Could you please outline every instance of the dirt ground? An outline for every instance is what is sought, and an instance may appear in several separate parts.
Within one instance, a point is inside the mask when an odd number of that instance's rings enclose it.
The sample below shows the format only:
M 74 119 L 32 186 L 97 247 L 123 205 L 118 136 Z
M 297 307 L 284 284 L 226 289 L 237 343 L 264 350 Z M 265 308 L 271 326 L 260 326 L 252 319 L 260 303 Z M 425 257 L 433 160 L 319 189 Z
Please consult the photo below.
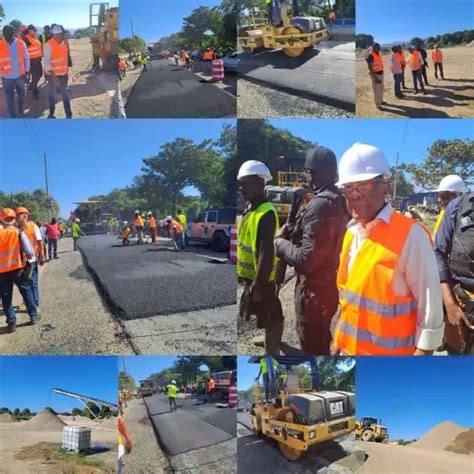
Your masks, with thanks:
M 92 71 L 92 50 L 88 38 L 78 40 L 69 40 L 73 65 L 69 72 L 69 88 L 73 118 L 113 118 L 119 116 L 118 83 L 117 73 L 97 71 Z M 26 118 L 46 118 L 49 112 L 48 97 L 48 87 L 43 78 L 39 81 L 40 99 L 34 99 L 28 91 L 24 108 Z M 4 93 L 0 84 L 0 117 L 7 117 L 8 115 Z M 58 94 L 55 114 L 57 118 L 64 118 L 65 114 L 61 98 Z
M 0 474 L 6 474 L 55 473 L 80 474 L 109 473 L 114 472 L 117 456 L 116 446 L 117 430 L 87 419 L 73 422 L 71 417 L 62 417 L 62 420 L 68 424 L 88 427 L 92 428 L 92 446 L 99 444 L 108 447 L 107 451 L 86 456 L 88 465 L 76 461 L 73 454 L 67 456 L 58 450 L 62 439 L 62 430 L 48 431 L 39 431 L 29 429 L 28 421 L 8 423 L 0 423 Z M 104 424 L 112 421 L 108 420 Z
M 365 59 L 365 51 L 356 54 L 356 117 L 381 118 L 467 118 L 474 117 L 474 64 L 472 60 L 474 49 L 474 44 L 443 49 L 444 58 L 443 67 L 446 80 L 435 80 L 434 75 L 434 66 L 429 59 L 428 80 L 430 85 L 426 86 L 427 95 L 414 95 L 413 84 L 409 65 L 405 72 L 405 80 L 408 90 L 403 91 L 405 98 L 399 99 L 395 97 L 393 87 L 393 78 L 390 72 L 390 53 L 384 51 L 384 100 L 387 104 L 382 111 L 377 110 L 374 104 L 372 86 Z M 431 50 L 427 53 L 430 58 Z

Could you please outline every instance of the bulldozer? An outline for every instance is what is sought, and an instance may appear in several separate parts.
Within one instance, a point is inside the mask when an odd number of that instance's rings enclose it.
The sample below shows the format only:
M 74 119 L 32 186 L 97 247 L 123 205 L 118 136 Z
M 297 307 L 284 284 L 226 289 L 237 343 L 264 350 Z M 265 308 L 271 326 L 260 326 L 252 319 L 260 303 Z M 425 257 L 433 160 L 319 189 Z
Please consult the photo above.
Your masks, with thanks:
M 325 441 L 337 438 L 350 433 L 355 429 L 355 396 L 352 392 L 322 390 L 319 380 L 315 356 L 265 356 L 268 372 L 268 388 L 269 400 L 262 396 L 260 385 L 257 379 L 252 387 L 255 401 L 250 411 L 251 427 L 256 435 L 262 435 L 277 441 L 282 454 L 290 461 L 296 461 L 312 446 Z M 295 368 L 303 364 L 309 364 L 312 373 L 301 377 Z M 249 363 L 260 364 L 261 356 L 250 356 Z M 279 363 L 278 370 L 273 366 L 273 359 Z
M 301 56 L 306 49 L 310 49 L 319 42 L 328 39 L 327 25 L 323 17 L 299 16 L 299 0 L 292 0 L 292 16 L 288 15 L 288 7 L 285 0 L 272 0 L 269 9 L 268 18 L 259 17 L 251 8 L 251 24 L 242 27 L 239 32 L 238 39 L 238 44 L 246 54 L 252 54 L 258 49 L 272 49 L 281 48 L 288 57 L 295 58 Z
M 382 443 L 386 443 L 389 437 L 387 428 L 381 424 L 382 420 L 378 420 L 372 417 L 364 417 L 356 422 L 355 431 L 355 439 L 369 442 L 370 441 Z
M 119 21 L 118 19 L 119 9 L 116 7 L 109 8 L 109 3 L 103 2 L 90 4 L 89 11 L 90 27 L 94 29 L 94 35 L 91 39 L 91 43 L 93 51 L 93 67 L 99 69 L 101 60 L 103 69 L 109 71 L 116 71 L 117 67 L 119 50 Z

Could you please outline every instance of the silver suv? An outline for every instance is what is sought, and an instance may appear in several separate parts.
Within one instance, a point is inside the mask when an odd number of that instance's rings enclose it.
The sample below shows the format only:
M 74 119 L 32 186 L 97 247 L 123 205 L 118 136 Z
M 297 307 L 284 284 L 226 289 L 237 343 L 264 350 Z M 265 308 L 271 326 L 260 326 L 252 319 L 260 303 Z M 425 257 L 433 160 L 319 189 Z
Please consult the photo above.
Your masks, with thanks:
M 201 212 L 195 218 L 192 223 L 188 224 L 188 235 L 190 241 L 198 241 L 208 243 L 214 251 L 221 252 L 228 251 L 230 244 L 230 233 L 231 227 L 235 224 L 237 212 L 235 208 L 221 208 L 219 209 L 214 209 Z

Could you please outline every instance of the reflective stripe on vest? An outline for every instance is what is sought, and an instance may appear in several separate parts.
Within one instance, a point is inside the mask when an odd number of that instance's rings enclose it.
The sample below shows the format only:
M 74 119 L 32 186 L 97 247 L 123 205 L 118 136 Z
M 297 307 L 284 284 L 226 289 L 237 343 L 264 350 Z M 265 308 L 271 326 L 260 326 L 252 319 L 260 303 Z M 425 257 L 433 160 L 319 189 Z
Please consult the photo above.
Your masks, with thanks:
M 51 47 L 51 57 L 50 59 L 51 69 L 57 76 L 66 75 L 68 72 L 68 47 L 66 41 L 64 41 L 60 44 L 53 38 L 47 42 Z
M 381 55 L 377 54 L 379 53 L 371 52 L 374 62 L 373 60 L 372 67 L 372 71 L 377 73 L 378 72 L 383 72 L 384 68 L 383 67 L 383 61 Z
M 23 267 L 23 264 L 20 250 L 19 233 L 17 229 L 2 229 L 0 232 L 0 273 L 4 273 L 19 269 Z
M 24 231 L 25 235 L 27 236 L 31 243 L 34 249 L 35 255 L 38 256 L 39 254 L 39 250 L 40 246 L 37 240 L 36 239 L 35 232 L 35 228 L 36 224 L 34 222 L 30 221 L 29 221 L 27 225 L 27 227 Z
M 350 231 L 345 233 L 337 282 L 340 294 L 341 316 L 335 335 L 336 346 L 349 355 L 412 355 L 415 350 L 417 303 L 413 296 L 399 296 L 394 293 L 392 285 L 393 274 L 404 245 L 414 221 L 394 211 L 389 225 L 382 221 L 374 228 L 369 237 L 365 240 L 356 256 L 349 273 L 348 267 L 353 236 Z
M 43 55 L 42 45 L 40 41 L 35 37 L 31 35 L 25 35 L 25 38 L 29 41 L 30 45 L 27 48 L 30 59 L 41 58 Z
M 445 211 L 446 210 L 442 209 L 439 214 L 436 221 L 433 231 L 433 238 L 435 237 L 438 230 L 444 217 Z
M 279 228 L 279 220 L 274 206 L 268 202 L 264 202 L 256 209 L 250 212 L 248 218 L 244 220 L 239 227 L 238 232 L 237 261 L 237 273 L 240 277 L 252 280 L 256 278 L 257 260 L 258 256 L 257 245 L 258 226 L 261 218 L 268 212 L 273 212 L 275 220 L 275 233 Z M 269 282 L 275 281 L 276 271 L 277 257 L 275 256 L 271 273 L 269 278 Z
M 13 71 L 10 54 L 9 45 L 3 38 L 0 42 L 0 76 L 13 73 Z M 25 43 L 16 39 L 18 50 L 19 70 L 19 74 L 22 75 L 26 73 L 25 66 L 25 61 L 23 45 Z
M 415 71 L 420 69 L 421 67 L 421 57 L 419 52 L 415 51 L 414 53 L 409 55 L 408 57 L 408 61 L 410 65 L 411 69 Z
M 431 56 L 434 63 L 442 63 L 443 58 L 442 51 L 440 50 L 437 50 L 433 51 Z

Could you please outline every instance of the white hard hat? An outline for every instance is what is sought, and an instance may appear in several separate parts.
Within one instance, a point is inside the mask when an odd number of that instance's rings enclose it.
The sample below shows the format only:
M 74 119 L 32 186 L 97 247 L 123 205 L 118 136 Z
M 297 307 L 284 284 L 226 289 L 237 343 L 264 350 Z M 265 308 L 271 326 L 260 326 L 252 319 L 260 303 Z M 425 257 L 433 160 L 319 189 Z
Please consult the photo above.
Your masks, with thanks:
M 75 221 L 76 223 L 80 223 L 80 219 L 78 218 L 76 218 Z
M 176 384 L 176 381 L 174 380 L 171 381 L 172 384 Z
M 51 32 L 53 35 L 56 34 L 60 34 L 64 33 L 64 30 L 62 26 L 60 25 L 56 25 L 52 28 Z
M 172 219 L 172 217 L 171 216 L 167 216 L 166 220 L 169 221 L 173 220 Z
M 250 160 L 243 163 L 240 168 L 238 173 L 237 180 L 239 180 L 243 177 L 253 175 L 257 175 L 264 180 L 265 184 L 273 178 L 267 166 L 263 163 L 259 161 L 254 160 Z
M 150 211 L 146 214 L 148 215 L 152 215 L 152 212 Z
M 385 179 L 391 176 L 389 165 L 385 156 L 382 151 L 372 145 L 368 145 L 357 142 L 350 147 L 342 156 L 339 163 L 339 181 L 335 184 L 338 186 L 351 183 L 370 180 L 378 176 L 383 175 Z
M 139 214 L 140 212 L 141 211 L 137 210 L 136 209 L 135 214 Z
M 445 191 L 457 193 L 464 193 L 465 184 L 463 180 L 460 176 L 456 175 L 448 175 L 441 180 L 439 185 L 435 192 L 441 192 Z

